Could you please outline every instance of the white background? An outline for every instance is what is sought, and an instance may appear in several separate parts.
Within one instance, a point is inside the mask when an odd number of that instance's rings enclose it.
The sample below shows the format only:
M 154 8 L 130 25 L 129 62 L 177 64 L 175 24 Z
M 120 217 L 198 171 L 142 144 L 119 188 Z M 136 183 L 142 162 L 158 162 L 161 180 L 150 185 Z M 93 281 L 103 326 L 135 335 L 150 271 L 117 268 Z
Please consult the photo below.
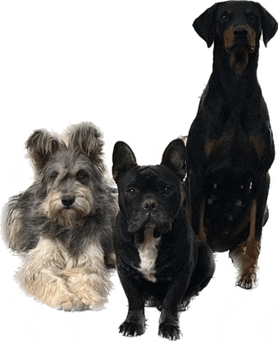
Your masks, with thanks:
M 197 110 L 199 98 L 208 80 L 212 66 L 212 49 L 207 49 L 206 44 L 195 32 L 192 26 L 193 20 L 214 3 L 208 0 L 194 1 L 142 1 L 104 1 L 73 1 L 47 0 L 21 1 L 1 0 L 0 5 L 0 134 L 1 182 L 0 203 L 1 209 L 10 196 L 23 192 L 33 181 L 33 172 L 24 147 L 25 142 L 34 129 L 42 128 L 61 133 L 70 125 L 83 121 L 92 121 L 104 132 L 106 164 L 110 171 L 113 145 L 117 140 L 124 140 L 132 147 L 140 164 L 155 164 L 160 162 L 163 151 L 168 143 L 180 135 L 186 135 Z M 197 342 L 202 341 L 221 342 L 249 340 L 253 342 L 276 341 L 278 336 L 277 327 L 278 312 L 277 221 L 277 160 L 271 168 L 272 179 L 269 200 L 270 218 L 263 232 L 262 248 L 259 263 L 259 285 L 255 290 L 249 291 L 235 287 L 236 272 L 226 253 L 216 254 L 217 270 L 209 286 L 191 304 L 189 311 L 181 314 L 180 322 L 184 341 Z M 94 312 L 68 313 L 56 310 L 41 304 L 26 296 L 12 278 L 21 261 L 0 241 L 0 267 L 1 271 L 0 294 L 1 302 L 0 341 L 37 341 L 128 341 L 118 333 L 118 327 L 125 318 L 127 311 L 127 302 L 116 273 L 112 277 L 114 287 L 105 310 Z M 269 109 L 274 136 L 278 137 L 278 124 L 277 117 L 278 35 L 269 44 L 267 49 L 261 44 L 258 76 Z M 163 341 L 157 336 L 159 313 L 156 309 L 146 309 L 148 328 L 143 337 L 137 337 L 135 341 Z M 274 0 L 265 0 L 261 3 L 278 20 L 278 7 Z

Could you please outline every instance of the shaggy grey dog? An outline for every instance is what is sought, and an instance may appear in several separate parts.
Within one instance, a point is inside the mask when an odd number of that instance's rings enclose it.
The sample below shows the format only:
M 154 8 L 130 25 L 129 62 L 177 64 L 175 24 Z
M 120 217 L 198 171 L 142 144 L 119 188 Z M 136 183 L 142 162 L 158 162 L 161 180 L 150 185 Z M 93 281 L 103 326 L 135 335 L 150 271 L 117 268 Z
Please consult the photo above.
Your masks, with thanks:
M 56 137 L 44 130 L 35 131 L 28 139 L 26 145 L 29 155 L 35 166 L 35 182 L 24 192 L 11 198 L 7 206 L 6 215 L 5 236 L 8 244 L 11 249 L 23 256 L 24 264 L 18 273 L 19 280 L 26 293 L 33 296 L 38 300 L 52 307 L 67 310 L 81 310 L 99 307 L 105 303 L 111 286 L 109 276 L 109 271 L 114 265 L 115 260 L 112 241 L 112 232 L 118 207 L 114 189 L 108 182 L 106 178 L 106 169 L 103 162 L 102 153 L 103 142 L 101 132 L 91 123 L 82 123 L 71 128 L 63 139 Z

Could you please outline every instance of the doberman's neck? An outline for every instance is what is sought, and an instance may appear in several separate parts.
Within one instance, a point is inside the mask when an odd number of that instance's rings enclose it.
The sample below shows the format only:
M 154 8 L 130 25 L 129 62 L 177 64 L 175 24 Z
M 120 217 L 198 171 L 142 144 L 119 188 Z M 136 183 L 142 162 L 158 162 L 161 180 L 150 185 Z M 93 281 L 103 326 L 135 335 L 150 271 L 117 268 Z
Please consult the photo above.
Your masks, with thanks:
M 231 104 L 237 104 L 254 96 L 261 92 L 257 77 L 258 55 L 258 51 L 247 54 L 238 54 L 232 55 L 226 52 L 226 50 L 221 46 L 215 44 L 214 51 L 213 71 L 211 78 L 217 89 L 217 93 L 222 96 Z

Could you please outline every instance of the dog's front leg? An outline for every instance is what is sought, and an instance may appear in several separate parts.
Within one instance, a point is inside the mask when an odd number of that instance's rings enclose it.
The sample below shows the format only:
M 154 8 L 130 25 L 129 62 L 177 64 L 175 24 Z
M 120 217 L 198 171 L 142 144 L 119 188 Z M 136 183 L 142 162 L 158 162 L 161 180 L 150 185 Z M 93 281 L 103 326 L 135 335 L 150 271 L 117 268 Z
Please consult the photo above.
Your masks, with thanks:
M 145 331 L 145 319 L 144 306 L 145 304 L 132 280 L 126 276 L 125 272 L 121 271 L 120 267 L 118 267 L 118 272 L 120 280 L 128 300 L 129 307 L 127 316 L 124 322 L 119 326 L 119 332 L 126 336 L 137 336 L 142 335 Z
M 28 252 L 26 256 L 24 265 L 18 273 L 18 277 L 21 285 L 27 293 L 33 296 L 40 301 L 52 307 L 67 310 L 77 309 L 79 306 L 79 300 L 75 295 L 71 293 L 63 279 L 58 276 L 58 272 L 65 267 L 65 262 L 55 241 L 45 238 L 41 238 L 37 246 Z
M 237 285 L 245 289 L 253 289 L 257 284 L 257 265 L 260 252 L 261 238 L 267 199 L 270 181 L 268 173 L 256 181 L 254 179 L 252 189 L 254 199 L 251 204 L 250 211 L 250 226 L 249 235 L 246 241 L 242 242 L 236 249 L 230 252 L 230 257 L 239 269 Z
M 206 242 L 206 235 L 204 221 L 205 208 L 206 204 L 206 199 L 203 193 L 202 183 L 203 181 L 201 176 L 192 173 L 189 179 L 190 204 L 190 210 L 191 222 L 193 230 L 200 240 Z
M 159 335 L 162 337 L 167 338 L 171 340 L 176 340 L 180 338 L 179 317 L 179 315 L 178 310 L 172 310 L 174 311 L 163 309 L 161 313 L 159 324 Z
M 124 322 L 120 325 L 119 330 L 119 332 L 123 334 L 125 336 L 138 336 L 144 334 L 145 330 L 145 322 L 144 307 L 139 309 L 134 309 L 133 310 L 132 305 L 129 301 L 129 308 L 127 316 Z
M 166 296 L 163 301 L 163 305 L 159 323 L 159 335 L 162 337 L 167 338 L 171 340 L 175 340 L 179 339 L 181 334 L 179 324 L 179 306 L 182 300 L 189 283 L 189 281 L 185 275 L 182 275 L 171 285 L 168 291 Z
M 101 307 L 106 301 L 111 287 L 111 283 L 109 277 L 109 272 L 104 263 L 104 255 L 102 247 L 97 241 L 90 243 L 86 249 L 76 257 L 68 258 L 66 268 L 57 273 L 64 281 L 70 292 L 74 294 L 79 300 L 81 305 L 84 309 L 89 308 L 91 309 Z

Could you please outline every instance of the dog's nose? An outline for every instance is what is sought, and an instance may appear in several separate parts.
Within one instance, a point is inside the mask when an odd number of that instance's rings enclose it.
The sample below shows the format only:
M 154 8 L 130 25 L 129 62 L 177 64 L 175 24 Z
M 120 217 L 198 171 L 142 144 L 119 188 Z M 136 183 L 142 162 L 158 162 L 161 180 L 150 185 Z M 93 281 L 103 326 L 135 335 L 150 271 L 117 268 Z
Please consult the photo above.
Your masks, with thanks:
M 149 199 L 145 200 L 142 204 L 143 209 L 147 211 L 151 211 L 157 208 L 158 205 L 156 201 L 152 199 Z
M 62 204 L 66 207 L 70 207 L 74 202 L 75 201 L 75 197 L 67 196 L 65 198 L 64 196 L 61 200 Z
M 240 40 L 245 39 L 246 39 L 247 35 L 248 35 L 248 31 L 245 26 L 241 26 L 237 27 L 234 31 L 234 34 L 235 38 Z

